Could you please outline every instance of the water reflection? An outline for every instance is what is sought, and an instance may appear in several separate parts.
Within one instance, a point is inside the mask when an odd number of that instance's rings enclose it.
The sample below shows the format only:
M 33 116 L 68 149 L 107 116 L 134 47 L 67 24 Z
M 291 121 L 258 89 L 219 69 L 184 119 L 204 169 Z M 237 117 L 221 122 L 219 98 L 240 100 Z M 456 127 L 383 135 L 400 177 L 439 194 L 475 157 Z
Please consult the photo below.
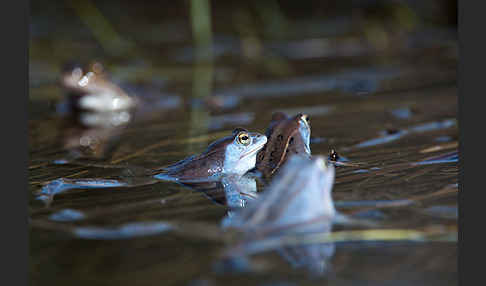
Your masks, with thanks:
M 215 130 L 230 126 L 243 125 L 248 125 L 252 123 L 254 119 L 255 114 L 251 112 L 239 112 L 241 113 L 236 113 L 220 115 L 212 116 L 211 115 L 208 130 Z
M 459 158 L 459 154 L 457 150 L 450 152 L 425 159 L 419 162 L 413 163 L 413 165 L 423 165 L 436 164 L 447 163 L 458 162 Z
M 118 180 L 102 179 L 76 179 L 60 178 L 49 182 L 42 187 L 42 189 L 37 192 L 37 199 L 43 201 L 48 205 L 54 200 L 54 196 L 65 192 L 72 189 L 84 189 L 109 188 L 127 186 L 126 183 Z
M 401 73 L 397 70 L 392 68 L 369 68 L 367 69 L 355 69 L 351 71 L 334 74 L 326 74 L 309 76 L 289 79 L 285 80 L 251 84 L 247 84 L 226 89 L 216 90 L 215 93 L 218 96 L 259 97 L 263 96 L 268 97 L 298 96 L 307 93 L 314 93 L 338 90 L 355 94 L 372 93 L 378 89 L 381 81 L 396 77 Z
M 57 73 L 57 63 L 70 57 L 99 58 L 107 62 L 124 92 L 141 100 L 126 123 L 112 133 L 102 123 L 124 121 L 125 115 L 110 119 L 96 112 L 78 120 L 85 129 L 68 133 L 79 133 L 98 128 L 100 134 L 74 135 L 72 141 L 95 147 L 94 143 L 80 137 L 97 138 L 112 142 L 95 153 L 109 155 L 111 147 L 117 148 L 110 164 L 141 164 L 149 168 L 166 165 L 187 152 L 190 142 L 194 152 L 211 140 L 224 135 L 209 130 L 247 125 L 250 130 L 263 131 L 265 113 L 279 110 L 292 114 L 305 111 L 313 118 L 312 154 L 326 154 L 331 147 L 362 166 L 336 169 L 338 178 L 334 196 L 347 213 L 356 208 L 368 219 L 383 217 L 379 222 L 391 227 L 420 232 L 423 226 L 456 226 L 457 221 L 437 219 L 455 214 L 453 208 L 431 208 L 426 215 L 418 211 L 431 206 L 455 207 L 457 188 L 437 192 L 443 185 L 457 182 L 457 162 L 408 167 L 412 163 L 442 152 L 425 155 L 418 150 L 441 144 L 433 140 L 457 141 L 457 128 L 425 133 L 418 132 L 372 149 L 364 148 L 346 152 L 343 148 L 378 136 L 375 129 L 386 130 L 388 120 L 399 129 L 426 122 L 437 122 L 455 116 L 457 100 L 456 79 L 457 50 L 456 31 L 439 30 L 443 24 L 430 22 L 442 14 L 444 3 L 436 5 L 412 3 L 421 17 L 412 34 L 400 28 L 401 23 L 381 19 L 387 15 L 403 21 L 403 15 L 386 3 L 387 9 L 376 9 L 384 1 L 365 1 L 370 8 L 364 11 L 353 5 L 322 5 L 323 1 L 309 5 L 293 1 L 278 2 L 288 20 L 286 29 L 279 29 L 273 16 L 247 7 L 264 5 L 269 13 L 278 11 L 261 0 L 235 5 L 196 0 L 169 7 L 136 2 L 98 3 L 100 10 L 113 27 L 137 44 L 133 54 L 116 57 L 103 43 L 101 47 L 91 32 L 57 5 L 42 3 L 32 11 L 31 59 L 37 69 L 31 76 L 31 161 L 29 168 L 29 182 L 32 190 L 45 180 L 66 176 L 70 185 L 76 176 L 106 177 L 117 173 L 95 167 L 43 164 L 59 158 L 52 134 L 58 130 L 51 120 L 44 122 L 50 102 L 58 93 L 50 86 Z M 344 246 L 310 238 L 307 232 L 295 236 L 289 231 L 246 239 L 240 257 L 248 257 L 248 267 L 271 266 L 271 271 L 236 276 L 228 273 L 215 278 L 208 266 L 224 247 L 244 244 L 224 240 L 206 241 L 195 233 L 220 238 L 222 220 L 230 222 L 270 189 L 262 189 L 257 177 L 242 186 L 230 182 L 199 193 L 184 189 L 172 182 L 159 182 L 152 187 L 138 187 L 129 184 L 112 187 L 100 181 L 58 197 L 54 208 L 44 208 L 35 200 L 30 201 L 30 220 L 60 226 L 80 226 L 81 236 L 67 237 L 57 227 L 47 231 L 36 224 L 30 224 L 31 258 L 31 280 L 36 284 L 69 284 L 74 281 L 101 284 L 148 284 L 172 280 L 183 285 L 196 278 L 202 284 L 281 285 L 320 284 L 286 268 L 291 266 L 321 273 L 332 265 L 337 281 L 397 284 L 418 281 L 430 285 L 455 283 L 455 243 L 423 244 L 419 247 L 401 242 L 399 246 L 375 242 L 373 251 L 361 242 L 371 236 L 360 235 Z M 203 60 L 197 68 L 195 30 L 212 32 L 212 49 L 201 58 L 213 62 L 212 72 Z M 193 224 L 185 234 L 163 231 L 155 237 L 138 237 L 150 235 L 151 226 L 130 225 L 154 222 L 154 231 L 160 231 L 155 223 L 164 221 Z M 86 218 L 73 222 L 52 221 L 46 217 L 61 208 L 82 210 Z M 210 27 L 194 20 L 194 30 L 189 25 L 190 5 L 207 5 L 210 9 L 193 9 L 202 13 L 209 11 Z M 184 46 L 193 48 L 189 59 L 182 64 L 173 54 L 184 51 Z M 315 229 L 318 234 L 343 235 L 334 222 L 331 233 Z M 348 97 L 342 91 L 358 94 L 382 91 L 366 97 Z M 153 120 L 139 125 L 132 123 L 150 113 Z M 401 207 L 376 210 L 376 206 L 390 203 Z M 283 38 L 268 37 L 268 30 L 283 34 Z M 232 39 L 232 44 L 221 47 L 221 37 Z M 255 188 L 259 191 L 248 196 L 240 190 Z M 117 239 L 121 241 L 85 241 L 89 239 Z M 197 90 L 210 95 L 193 98 Z M 393 108 L 409 106 L 411 113 Z M 58 194 L 67 189 L 51 187 Z M 140 84 L 130 91 L 128 84 Z M 346 160 L 342 155 L 336 165 Z M 55 149 L 57 154 L 44 156 Z
M 390 130 L 381 132 L 381 136 L 377 138 L 370 139 L 357 144 L 351 148 L 361 148 L 379 145 L 388 143 L 399 139 L 407 135 L 418 133 L 428 132 L 433 131 L 450 128 L 451 127 L 456 126 L 457 122 L 455 119 L 446 119 L 442 121 L 425 123 L 409 127 L 411 128 L 400 130 Z
M 93 62 L 85 66 L 77 63 L 70 63 L 65 65 L 60 82 L 64 92 L 64 99 L 57 106 L 57 112 L 62 117 L 61 130 L 59 140 L 64 149 L 69 151 L 68 159 L 76 159 L 82 157 L 101 159 L 108 158 L 118 145 L 118 139 L 134 120 L 138 122 L 149 119 L 155 115 L 160 116 L 160 111 L 178 108 L 181 104 L 180 96 L 172 94 L 161 94 L 157 91 L 135 86 L 129 87 L 130 93 L 112 81 L 100 62 Z M 139 96 L 134 92 L 140 92 Z
M 77 210 L 69 209 L 64 209 L 49 215 L 49 219 L 53 221 L 59 221 L 64 222 L 75 221 L 84 219 L 85 216 L 83 212 Z

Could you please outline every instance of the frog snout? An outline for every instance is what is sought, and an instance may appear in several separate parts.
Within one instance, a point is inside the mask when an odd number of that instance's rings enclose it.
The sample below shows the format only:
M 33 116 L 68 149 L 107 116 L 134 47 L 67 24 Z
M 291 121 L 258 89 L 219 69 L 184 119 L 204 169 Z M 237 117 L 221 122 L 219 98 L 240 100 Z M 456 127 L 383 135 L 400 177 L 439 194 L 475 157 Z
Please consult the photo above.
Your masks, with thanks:
M 267 140 L 267 137 L 264 135 L 258 135 L 257 139 L 263 143 L 261 144 L 266 144 Z

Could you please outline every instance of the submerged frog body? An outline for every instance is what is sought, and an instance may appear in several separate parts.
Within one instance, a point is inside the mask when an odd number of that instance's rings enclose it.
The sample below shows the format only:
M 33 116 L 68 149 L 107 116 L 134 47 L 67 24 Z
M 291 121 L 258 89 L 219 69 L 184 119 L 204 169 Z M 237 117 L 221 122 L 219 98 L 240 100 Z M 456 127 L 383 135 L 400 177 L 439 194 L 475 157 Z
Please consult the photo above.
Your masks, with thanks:
M 264 146 L 267 141 L 266 136 L 258 133 L 248 132 L 246 129 L 238 128 L 233 131 L 232 135 L 220 139 L 210 144 L 205 152 L 199 155 L 193 155 L 174 164 L 165 168 L 166 173 L 161 174 L 156 176 L 162 177 L 166 175 L 181 181 L 195 181 L 216 178 L 222 175 L 243 175 L 249 170 L 255 167 L 257 152 Z
M 326 159 L 322 156 L 317 156 L 310 159 L 297 155 L 293 155 L 279 173 L 272 181 L 268 188 L 253 202 L 234 216 L 231 225 L 246 232 L 268 233 L 274 230 L 308 230 L 311 225 L 318 225 L 319 232 L 328 229 L 333 221 L 335 210 L 331 195 L 332 188 L 334 181 L 334 166 L 326 164 Z
M 335 250 L 334 243 L 317 243 L 285 244 L 285 238 L 300 236 L 304 242 L 304 236 L 330 232 L 335 218 L 335 210 L 331 195 L 334 178 L 334 165 L 326 165 L 326 159 L 322 156 L 317 156 L 311 159 L 293 154 L 272 181 L 268 188 L 244 208 L 234 211 L 232 216 L 224 219 L 223 226 L 234 228 L 241 231 L 240 240 L 232 247 L 228 249 L 222 261 L 231 268 L 238 264 L 238 269 L 249 270 L 252 264 L 247 261 L 250 256 L 259 252 L 274 250 L 290 263 L 294 268 L 305 268 L 313 274 L 321 275 L 326 273 Z
M 258 153 L 256 167 L 266 178 L 271 177 L 278 169 L 281 166 L 287 161 L 288 157 L 294 154 L 310 157 L 311 153 L 310 148 L 310 130 L 309 117 L 304 114 L 298 114 L 292 117 L 289 117 L 285 114 L 281 112 L 273 113 L 271 122 L 265 134 L 268 139 L 268 141 L 264 148 Z

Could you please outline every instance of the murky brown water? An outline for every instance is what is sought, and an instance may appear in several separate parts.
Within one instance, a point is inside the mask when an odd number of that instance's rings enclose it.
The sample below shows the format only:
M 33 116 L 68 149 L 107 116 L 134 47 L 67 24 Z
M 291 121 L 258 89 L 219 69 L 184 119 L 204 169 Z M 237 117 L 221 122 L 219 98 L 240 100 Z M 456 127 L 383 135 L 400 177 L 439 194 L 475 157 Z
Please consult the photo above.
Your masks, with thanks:
M 150 23 L 150 15 L 137 22 L 132 19 L 151 8 L 131 7 L 132 22 L 124 21 L 105 3 L 99 7 L 120 33 L 121 37 L 135 47 L 117 56 L 111 48 L 100 44 L 69 6 L 48 6 L 33 13 L 30 55 L 30 160 L 29 173 L 30 193 L 30 272 L 32 285 L 228 285 L 320 285 L 324 282 L 333 284 L 424 285 L 457 285 L 457 246 L 454 240 L 338 242 L 326 265 L 326 273 L 318 277 L 303 268 L 295 267 L 275 251 L 264 252 L 252 257 L 253 272 L 238 273 L 220 270 L 217 263 L 228 242 L 220 237 L 220 225 L 227 208 L 210 200 L 207 195 L 167 182 L 131 187 L 97 188 L 76 188 L 56 195 L 50 205 L 38 200 L 36 194 L 44 183 L 60 178 L 97 178 L 128 179 L 142 176 L 143 171 L 167 165 L 204 149 L 210 142 L 227 134 L 237 126 L 264 133 L 273 111 L 282 110 L 289 114 L 308 113 L 312 119 L 311 149 L 313 154 L 327 154 L 332 147 L 344 158 L 360 166 L 337 167 L 333 196 L 337 210 L 343 213 L 376 221 L 385 229 L 438 230 L 457 237 L 457 203 L 458 163 L 456 151 L 458 147 L 457 98 L 457 39 L 454 31 L 441 27 L 416 26 L 414 32 L 381 30 L 385 43 L 361 36 L 358 24 L 342 24 L 333 34 L 324 28 L 330 25 L 324 18 L 319 22 L 296 20 L 288 34 L 278 39 L 256 39 L 223 24 L 227 16 L 214 21 L 215 61 L 196 61 L 191 43 L 191 30 L 181 15 Z M 82 162 L 119 166 L 115 168 L 89 167 L 72 164 L 53 164 L 54 160 L 65 159 L 67 154 L 59 143 L 69 125 L 56 112 L 56 103 L 64 96 L 57 83 L 61 63 L 71 59 L 88 60 L 97 59 L 104 63 L 113 80 L 148 104 L 138 111 L 133 121 L 112 140 L 113 150 L 105 159 L 83 159 Z M 180 222 L 182 232 L 165 231 L 165 225 L 153 225 L 152 233 L 136 237 L 115 235 L 115 239 L 93 239 L 75 232 L 95 227 L 113 230 L 136 222 Z M 226 108 L 209 107 L 203 103 L 208 94 L 222 99 Z M 409 199 L 412 203 L 391 206 L 379 203 Z M 51 216 L 64 210 L 74 210 L 60 219 Z M 244 22 L 247 16 L 242 12 L 236 18 Z M 258 31 L 259 26 L 247 26 Z

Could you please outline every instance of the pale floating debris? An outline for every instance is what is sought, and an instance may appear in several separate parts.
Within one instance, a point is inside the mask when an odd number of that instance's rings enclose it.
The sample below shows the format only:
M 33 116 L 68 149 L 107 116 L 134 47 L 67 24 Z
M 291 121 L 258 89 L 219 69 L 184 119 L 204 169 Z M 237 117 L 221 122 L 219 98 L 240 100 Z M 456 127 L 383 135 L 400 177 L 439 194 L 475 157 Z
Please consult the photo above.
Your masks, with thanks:
M 65 222 L 81 220 L 85 218 L 85 215 L 80 211 L 75 210 L 71 209 L 64 209 L 60 211 L 55 213 L 54 213 L 49 216 L 49 219 L 55 221 L 60 221 Z
M 77 227 L 72 231 L 74 235 L 80 238 L 86 239 L 107 240 L 126 239 L 136 237 L 146 236 L 159 234 L 168 231 L 172 229 L 171 225 L 165 222 L 139 222 L 135 223 L 131 223 L 127 224 L 117 227 L 113 228 L 101 227 Z
M 61 178 L 49 182 L 49 183 L 43 186 L 38 195 L 37 199 L 49 202 L 56 195 L 62 193 L 71 189 L 83 189 L 100 188 L 119 187 L 127 185 L 116 180 L 102 179 L 71 179 Z

